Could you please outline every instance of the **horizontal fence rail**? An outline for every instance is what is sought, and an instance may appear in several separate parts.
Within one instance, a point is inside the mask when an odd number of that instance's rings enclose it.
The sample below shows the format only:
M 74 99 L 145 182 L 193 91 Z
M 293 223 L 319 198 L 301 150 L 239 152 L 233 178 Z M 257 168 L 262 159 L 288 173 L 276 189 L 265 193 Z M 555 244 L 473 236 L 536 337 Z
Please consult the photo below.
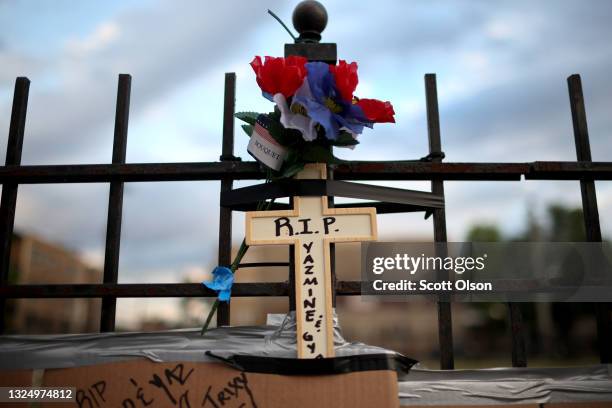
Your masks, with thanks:
M 427 180 L 434 178 L 450 181 L 519 181 L 523 178 L 533 180 L 577 180 L 588 178 L 599 180 L 612 180 L 612 162 L 564 161 L 542 161 L 519 163 L 483 163 L 475 162 L 457 163 L 447 162 L 443 163 L 421 162 L 383 161 L 375 163 L 359 162 L 334 166 L 334 179 L 339 180 L 378 180 L 382 181 Z M 12 183 L 23 184 L 74 183 L 143 182 L 194 181 L 219 180 L 227 178 L 235 180 L 249 180 L 266 179 L 266 174 L 257 162 L 226 161 L 220 162 L 148 163 L 102 164 L 0 166 L 0 184 Z
M 7 298 L 95 298 L 109 296 L 120 298 L 157 297 L 217 297 L 217 293 L 198 283 L 187 283 L 167 284 L 61 284 L 51 285 L 17 285 L 0 287 L 0 296 Z M 260 283 L 235 283 L 232 287 L 232 297 L 264 297 L 289 296 L 288 282 L 262 282 Z M 337 294 L 345 296 L 357 296 L 361 294 L 361 281 L 338 281 Z
M 0 297 L 9 298 L 80 298 L 115 297 L 217 297 L 217 292 L 209 289 L 201 283 L 118 284 L 114 283 L 104 283 L 102 284 L 27 284 L 0 286 Z M 469 293 L 475 293 L 509 295 L 526 292 L 533 293 L 541 293 L 551 295 L 557 293 L 561 295 L 567 294 L 567 287 L 561 287 L 552 288 L 538 279 L 495 279 L 495 291 L 483 290 L 479 291 L 475 290 Z M 363 281 L 346 281 L 342 280 L 336 282 L 336 294 L 340 296 L 378 296 L 382 300 L 384 296 L 419 296 L 428 295 L 439 296 L 441 291 L 420 289 L 413 289 L 408 292 L 404 291 L 398 294 L 380 293 L 370 289 L 363 290 Z M 288 281 L 277 282 L 234 283 L 232 287 L 232 296 L 245 297 L 272 296 L 288 296 Z M 460 297 L 456 300 L 450 297 L 449 302 L 461 302 L 472 301 L 458 290 L 453 294 Z M 608 287 L 612 284 L 611 280 L 590 281 L 590 286 L 600 285 Z M 279 266 L 287 267 L 288 263 L 276 263 L 272 265 L 249 265 L 245 267 Z M 482 302 L 493 302 L 483 300 Z
M 119 298 L 158 297 L 217 297 L 217 293 L 198 283 L 181 283 L 171 284 L 162 283 L 158 284 L 79 284 L 45 285 L 20 285 L 0 287 L 0 296 L 8 298 L 93 298 L 110 296 Z M 232 297 L 288 296 L 288 286 L 286 282 L 273 282 L 271 283 L 235 283 L 232 287 Z

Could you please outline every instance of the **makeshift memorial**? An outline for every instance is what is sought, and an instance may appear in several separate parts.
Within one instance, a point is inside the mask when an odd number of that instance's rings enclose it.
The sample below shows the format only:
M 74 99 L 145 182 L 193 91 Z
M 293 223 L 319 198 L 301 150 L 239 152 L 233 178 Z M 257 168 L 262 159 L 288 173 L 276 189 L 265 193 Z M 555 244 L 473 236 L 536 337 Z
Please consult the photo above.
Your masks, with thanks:
M 301 56 L 290 56 L 285 58 L 255 57 L 251 64 L 264 97 L 275 103 L 274 111 L 269 113 L 241 112 L 234 115 L 244 122 L 242 128 L 251 138 L 248 147 L 249 153 L 268 168 L 269 180 L 294 179 L 324 180 L 327 176 L 327 165 L 342 162 L 333 155 L 332 147 L 355 147 L 364 128 L 372 128 L 375 123 L 395 122 L 392 103 L 373 99 L 361 99 L 354 95 L 358 82 L 357 63 L 341 61 L 334 66 L 323 62 L 309 62 Z M 272 202 L 258 203 L 257 211 L 246 213 L 246 236 L 231 266 L 215 268 L 213 282 L 203 282 L 207 287 L 219 291 L 219 296 L 209 314 L 201 333 L 205 332 L 220 301 L 229 301 L 233 274 L 249 245 L 293 244 L 295 249 L 296 269 L 296 305 L 298 358 L 333 357 L 332 289 L 329 243 L 369 240 L 376 240 L 376 208 L 331 209 L 326 196 L 306 197 L 294 196 L 293 209 L 285 211 L 262 211 L 270 208 Z

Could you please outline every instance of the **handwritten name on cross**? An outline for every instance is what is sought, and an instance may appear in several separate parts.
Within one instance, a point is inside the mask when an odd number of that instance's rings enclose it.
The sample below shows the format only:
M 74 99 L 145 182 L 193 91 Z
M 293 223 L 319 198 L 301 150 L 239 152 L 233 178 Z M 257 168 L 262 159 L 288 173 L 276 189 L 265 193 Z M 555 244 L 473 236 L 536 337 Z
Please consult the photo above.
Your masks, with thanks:
M 246 245 L 269 245 L 290 244 L 294 245 L 295 257 L 295 279 L 298 358 L 334 357 L 332 296 L 333 284 L 331 278 L 330 244 L 336 242 L 351 242 L 377 240 L 376 208 L 328 208 L 327 197 L 298 196 L 293 198 L 293 210 L 246 212 Z M 299 179 L 326 179 L 326 164 L 310 164 L 295 177 Z

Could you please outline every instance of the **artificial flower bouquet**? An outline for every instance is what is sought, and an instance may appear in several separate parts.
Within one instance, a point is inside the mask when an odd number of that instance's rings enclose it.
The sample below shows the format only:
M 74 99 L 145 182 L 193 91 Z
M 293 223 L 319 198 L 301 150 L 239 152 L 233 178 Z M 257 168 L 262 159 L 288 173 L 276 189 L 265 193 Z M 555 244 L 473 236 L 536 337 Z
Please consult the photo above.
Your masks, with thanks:
M 358 82 L 357 63 L 348 63 L 342 59 L 336 66 L 321 62 L 308 62 L 306 58 L 295 56 L 283 58 L 267 57 L 263 59 L 257 55 L 250 64 L 256 75 L 256 79 L 264 97 L 276 104 L 273 112 L 262 114 L 254 112 L 241 112 L 236 114 L 237 118 L 247 123 L 241 126 L 250 137 L 254 132 L 265 133 L 269 141 L 281 147 L 285 153 L 280 163 L 273 173 L 274 178 L 286 178 L 298 173 L 308 162 L 338 163 L 331 150 L 332 146 L 352 148 L 359 143 L 357 139 L 365 127 L 372 128 L 374 123 L 394 122 L 394 111 L 391 103 L 373 99 L 358 98 L 354 94 Z

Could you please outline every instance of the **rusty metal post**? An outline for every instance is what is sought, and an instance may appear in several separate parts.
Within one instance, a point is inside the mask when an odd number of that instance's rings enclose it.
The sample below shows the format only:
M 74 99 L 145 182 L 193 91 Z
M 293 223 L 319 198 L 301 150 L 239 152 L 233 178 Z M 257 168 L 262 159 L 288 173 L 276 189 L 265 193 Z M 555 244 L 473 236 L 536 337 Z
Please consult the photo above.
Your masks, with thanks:
M 118 274 L 122 217 L 124 182 L 114 181 L 110 183 L 106 239 L 103 283 L 118 283 Z M 127 74 L 120 74 L 119 78 L 117 96 L 112 160 L 112 164 L 125 164 L 126 158 L 131 82 L 131 76 Z M 102 298 L 100 328 L 101 332 L 115 331 L 116 305 L 116 297 L 106 296 Z
M 580 75 L 570 75 L 567 80 L 569 93 L 577 160 L 583 162 L 592 162 L 585 105 Z M 584 177 L 580 181 L 584 221 L 587 241 L 592 242 L 601 242 L 602 238 L 594 179 L 589 177 Z M 612 309 L 610 303 L 597 303 L 596 308 L 597 331 L 601 364 L 612 364 L 612 326 L 611 313 Z
M 234 155 L 234 119 L 235 107 L 236 73 L 225 73 L 225 79 L 223 129 L 222 154 L 220 158 L 221 161 L 234 161 L 238 159 Z M 231 208 L 220 206 L 219 219 L 218 265 L 229 266 L 232 261 L 231 257 L 232 249 L 232 212 Z M 230 303 L 221 302 L 218 307 L 217 312 L 217 326 L 224 326 L 230 324 Z M 221 177 L 220 197 L 225 192 L 232 190 L 233 180 L 231 177 Z
M 433 162 L 441 162 L 443 155 L 441 147 L 439 112 L 437 93 L 436 74 L 425 74 L 425 81 L 427 116 L 429 147 L 430 157 Z M 438 308 L 438 326 L 440 353 L 440 365 L 441 369 L 454 369 L 454 359 L 451 304 L 449 300 L 441 300 L 437 302 Z M 443 243 L 447 242 L 445 208 L 433 209 L 434 241 Z M 439 178 L 432 178 L 431 185 L 432 193 L 444 197 L 444 189 L 443 180 Z M 448 272 L 444 271 L 438 271 L 438 280 L 443 280 L 448 279 Z
M 18 77 L 15 84 L 11 115 L 5 164 L 7 166 L 20 166 L 21 160 L 30 83 L 29 79 L 25 77 Z M 0 208 L 0 286 L 7 286 L 9 282 L 10 256 L 18 189 L 18 183 L 3 183 Z M 0 333 L 4 333 L 6 329 L 6 302 L 5 298 L 0 298 Z

